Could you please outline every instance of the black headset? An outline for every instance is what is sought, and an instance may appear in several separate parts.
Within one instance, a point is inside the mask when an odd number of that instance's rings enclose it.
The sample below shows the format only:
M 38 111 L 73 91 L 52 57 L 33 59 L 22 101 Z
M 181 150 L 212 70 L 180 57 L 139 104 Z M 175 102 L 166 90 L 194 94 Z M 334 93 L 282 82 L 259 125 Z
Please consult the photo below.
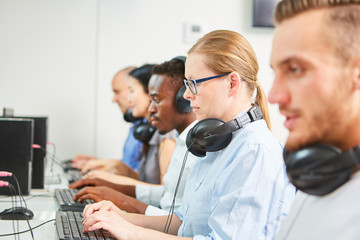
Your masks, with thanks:
M 181 113 L 188 113 L 192 112 L 193 109 L 192 108 L 190 105 L 190 101 L 186 99 L 183 97 L 184 93 L 186 90 L 186 86 L 184 85 L 177 91 L 175 101 L 177 108 Z
M 132 109 L 129 108 L 126 113 L 123 114 L 123 117 L 126 122 L 130 122 L 132 123 L 137 121 L 143 118 L 138 118 L 133 116 L 132 113 Z
M 192 108 L 190 106 L 190 101 L 184 98 L 183 95 L 186 90 L 186 86 L 184 85 L 178 90 L 176 94 L 175 101 L 177 108 L 181 113 L 188 113 L 192 112 Z M 174 58 L 169 61 L 175 60 L 178 60 L 183 62 L 185 65 L 186 57 L 184 56 L 178 56 Z
M 127 109 L 129 110 L 123 115 L 125 121 L 135 123 L 133 122 L 140 121 L 140 122 L 135 125 L 133 129 L 133 134 L 136 139 L 144 143 L 148 143 L 156 130 L 156 128 L 152 126 L 152 125 L 148 123 L 143 121 L 143 118 L 138 118 L 133 116 L 132 114 L 132 110 L 131 109 Z
M 142 123 L 136 125 L 135 124 L 133 133 L 135 138 L 140 141 L 144 143 L 148 143 L 152 137 L 156 130 L 156 127 L 152 126 L 150 123 L 146 123 L 142 122 Z M 192 109 L 190 106 L 190 101 L 186 100 L 183 96 L 184 93 L 187 87 L 183 86 L 176 93 L 175 101 L 177 108 L 181 113 L 188 113 L 192 111 Z M 175 60 L 179 60 L 185 63 L 186 59 L 186 57 L 182 56 L 178 56 L 174 58 L 169 61 Z
M 205 156 L 207 152 L 213 152 L 218 151 L 228 146 L 231 141 L 233 132 L 242 128 L 246 125 L 257 120 L 262 119 L 262 113 L 260 107 L 254 104 L 246 113 L 238 117 L 227 123 L 220 119 L 214 118 L 210 118 L 199 121 L 192 129 L 188 132 L 186 140 L 186 145 L 189 151 L 196 156 L 201 157 Z
M 284 159 L 285 161 L 287 174 L 291 183 L 295 185 L 295 187 L 304 192 L 312 195 L 323 196 L 335 190 L 349 180 L 351 175 L 355 171 L 355 167 L 360 163 L 360 145 L 343 152 L 338 148 L 331 145 L 323 144 L 313 144 L 302 149 L 290 152 L 285 147 L 284 152 Z
M 133 134 L 135 138 L 143 143 L 148 143 L 152 137 L 156 130 L 156 127 L 153 126 L 149 123 L 145 122 L 141 122 L 141 123 L 135 125 L 133 130 Z

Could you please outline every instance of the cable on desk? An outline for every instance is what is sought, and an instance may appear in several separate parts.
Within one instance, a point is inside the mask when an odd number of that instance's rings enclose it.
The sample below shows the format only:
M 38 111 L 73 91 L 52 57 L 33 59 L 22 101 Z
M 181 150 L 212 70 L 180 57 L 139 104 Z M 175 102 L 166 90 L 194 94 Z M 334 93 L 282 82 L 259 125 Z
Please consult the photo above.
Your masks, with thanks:
M 41 145 L 35 144 L 32 145 L 32 148 L 39 149 L 41 149 L 45 154 L 46 161 L 47 163 L 49 158 L 51 160 L 50 165 L 50 179 L 53 178 L 53 177 L 55 174 L 53 170 L 54 166 L 54 163 L 63 168 L 63 164 L 61 159 L 57 157 L 56 156 L 56 146 L 54 143 L 48 142 L 47 141 L 47 145 L 52 145 L 53 147 L 53 151 L 52 153 L 48 151 L 43 147 Z M 61 183 L 61 178 L 60 181 Z
M 1 176 L 12 177 L 15 181 L 16 183 L 19 196 L 19 198 L 20 206 L 23 207 L 22 204 L 22 199 L 24 202 L 25 207 L 27 210 L 27 205 L 25 200 L 22 194 L 21 189 L 17 178 L 14 173 L 8 172 L 0 172 L 2 173 Z M 17 207 L 17 197 L 16 190 L 13 185 L 8 183 L 8 185 L 12 198 L 12 207 L 13 209 Z M 19 222 L 17 219 L 17 230 L 15 226 L 15 219 L 13 219 L 12 223 L 14 234 L 15 240 L 17 236 L 16 233 L 19 229 Z M 34 240 L 34 237 L 32 229 L 28 218 L 26 216 L 26 219 L 29 229 L 31 233 L 32 239 Z
M 48 220 L 34 227 L 31 228 L 33 229 L 30 229 L 14 233 L 5 234 L 1 234 L 0 237 L 10 236 L 18 234 L 21 234 L 31 231 L 52 221 L 55 221 L 55 219 L 51 219 L 49 220 Z
M 17 201 L 16 198 L 16 191 L 13 185 L 11 184 L 8 185 L 10 191 L 11 197 L 11 205 L 13 209 L 17 204 L 16 201 Z M 17 226 L 18 228 L 16 229 L 15 221 L 12 221 L 13 232 L 16 233 L 19 229 L 19 224 L 17 221 Z M 18 238 L 16 237 L 18 236 L 14 235 L 15 240 Z
M 33 144 L 32 148 L 41 149 L 46 155 L 47 158 L 47 155 L 50 155 L 51 161 L 50 170 L 52 173 L 53 169 L 53 163 L 54 163 L 61 167 L 63 166 L 62 161 L 60 158 L 56 157 L 56 148 L 55 144 L 51 144 L 53 147 L 53 152 L 51 153 L 41 146 L 37 144 Z
M 24 204 L 26 209 L 28 209 L 27 204 L 25 200 L 23 195 L 22 194 L 18 180 L 16 176 L 14 175 L 16 174 L 12 174 L 12 176 L 15 180 L 17 185 L 18 191 L 20 198 L 20 206 L 22 206 L 21 200 L 23 200 Z M 29 228 L 32 238 L 34 240 L 34 237 L 31 225 L 30 224 L 29 219 L 26 217 L 27 224 Z
M 19 196 L 20 207 L 21 206 L 22 208 L 22 201 L 24 201 L 24 204 L 26 209 L 28 208 L 25 200 L 22 194 L 18 180 L 15 175 L 16 174 L 12 174 L 8 176 L 12 176 L 16 183 Z M 9 184 L 8 186 L 11 193 L 12 199 L 12 208 L 16 208 L 17 206 L 17 197 L 16 190 L 12 184 Z M 18 232 L 19 228 L 19 222 L 17 219 L 17 228 L 16 230 L 15 224 L 15 220 L 12 221 L 12 223 L 14 232 L 15 240 L 16 238 L 16 232 Z M 29 230 L 31 233 L 32 239 L 34 240 L 34 237 L 31 225 L 28 218 L 26 218 L 27 223 L 29 228 Z

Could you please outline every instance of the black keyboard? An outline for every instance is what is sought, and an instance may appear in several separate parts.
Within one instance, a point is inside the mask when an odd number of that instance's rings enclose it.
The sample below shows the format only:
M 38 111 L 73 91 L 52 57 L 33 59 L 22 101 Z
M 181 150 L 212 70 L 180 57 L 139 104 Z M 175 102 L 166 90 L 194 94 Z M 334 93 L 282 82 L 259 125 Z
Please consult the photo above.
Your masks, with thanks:
M 95 240 L 99 239 L 106 240 L 111 240 L 115 239 L 110 234 L 110 233 L 102 229 L 97 230 L 90 232 L 83 232 L 83 217 L 82 213 L 78 212 L 66 211 L 57 211 L 56 214 L 56 219 L 55 223 L 58 235 L 60 240 Z
M 75 189 L 56 189 L 55 192 L 55 197 L 58 202 L 60 206 L 60 210 L 65 211 L 73 211 L 82 212 L 86 204 L 90 204 L 94 202 L 93 201 L 89 199 L 87 199 L 82 202 L 76 202 L 73 200 L 73 196 L 79 191 Z
M 82 178 L 82 175 L 80 170 L 76 170 L 74 169 L 72 170 L 68 170 L 66 173 L 66 174 L 69 184 Z
M 72 164 L 72 159 L 68 160 L 66 160 L 62 162 L 62 166 L 64 171 L 67 172 L 69 170 L 80 170 L 78 169 L 73 167 Z

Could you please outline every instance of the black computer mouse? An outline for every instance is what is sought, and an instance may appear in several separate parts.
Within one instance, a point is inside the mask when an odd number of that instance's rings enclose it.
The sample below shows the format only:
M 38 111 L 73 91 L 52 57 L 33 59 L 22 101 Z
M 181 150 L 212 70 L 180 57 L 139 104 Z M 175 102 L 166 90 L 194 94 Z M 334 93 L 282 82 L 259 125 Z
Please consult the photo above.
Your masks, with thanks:
M 29 220 L 33 218 L 34 216 L 33 212 L 29 209 L 24 207 L 14 207 L 6 209 L 4 211 L 0 212 L 0 219 L 3 220 Z

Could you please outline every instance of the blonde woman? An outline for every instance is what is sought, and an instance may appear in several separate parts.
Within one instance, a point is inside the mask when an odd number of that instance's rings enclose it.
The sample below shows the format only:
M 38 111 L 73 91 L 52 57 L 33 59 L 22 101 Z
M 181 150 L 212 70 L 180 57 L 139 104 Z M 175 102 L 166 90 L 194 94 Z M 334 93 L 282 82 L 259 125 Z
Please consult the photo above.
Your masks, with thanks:
M 205 34 L 189 51 L 185 69 L 185 83 L 187 89 L 183 96 L 189 100 L 200 124 L 211 118 L 216 118 L 218 122 L 228 122 L 226 126 L 233 126 L 234 119 L 245 119 L 246 123 L 236 129 L 221 128 L 211 132 L 219 136 L 228 135 L 230 140 L 220 148 L 207 148 L 207 146 L 197 146 L 197 137 L 192 138 L 190 132 L 187 140 L 191 149 L 195 146 L 194 154 L 206 155 L 195 163 L 188 178 L 182 205 L 172 216 L 172 221 L 168 229 L 168 234 L 163 233 L 167 217 L 149 217 L 125 213 L 109 202 L 101 202 L 87 207 L 84 211 L 84 227 L 85 231 L 101 228 L 108 230 L 117 239 L 258 239 L 273 238 L 278 228 L 280 218 L 285 215 L 295 194 L 294 188 L 288 183 L 282 157 L 282 147 L 269 130 L 270 126 L 266 98 L 257 78 L 258 66 L 255 54 L 251 46 L 243 36 L 233 31 L 219 30 Z M 252 104 L 259 106 L 264 119 L 249 122 L 248 111 L 257 107 Z M 220 141 L 221 137 L 210 138 L 214 145 Z M 251 100 L 255 90 L 256 92 L 255 102 Z

